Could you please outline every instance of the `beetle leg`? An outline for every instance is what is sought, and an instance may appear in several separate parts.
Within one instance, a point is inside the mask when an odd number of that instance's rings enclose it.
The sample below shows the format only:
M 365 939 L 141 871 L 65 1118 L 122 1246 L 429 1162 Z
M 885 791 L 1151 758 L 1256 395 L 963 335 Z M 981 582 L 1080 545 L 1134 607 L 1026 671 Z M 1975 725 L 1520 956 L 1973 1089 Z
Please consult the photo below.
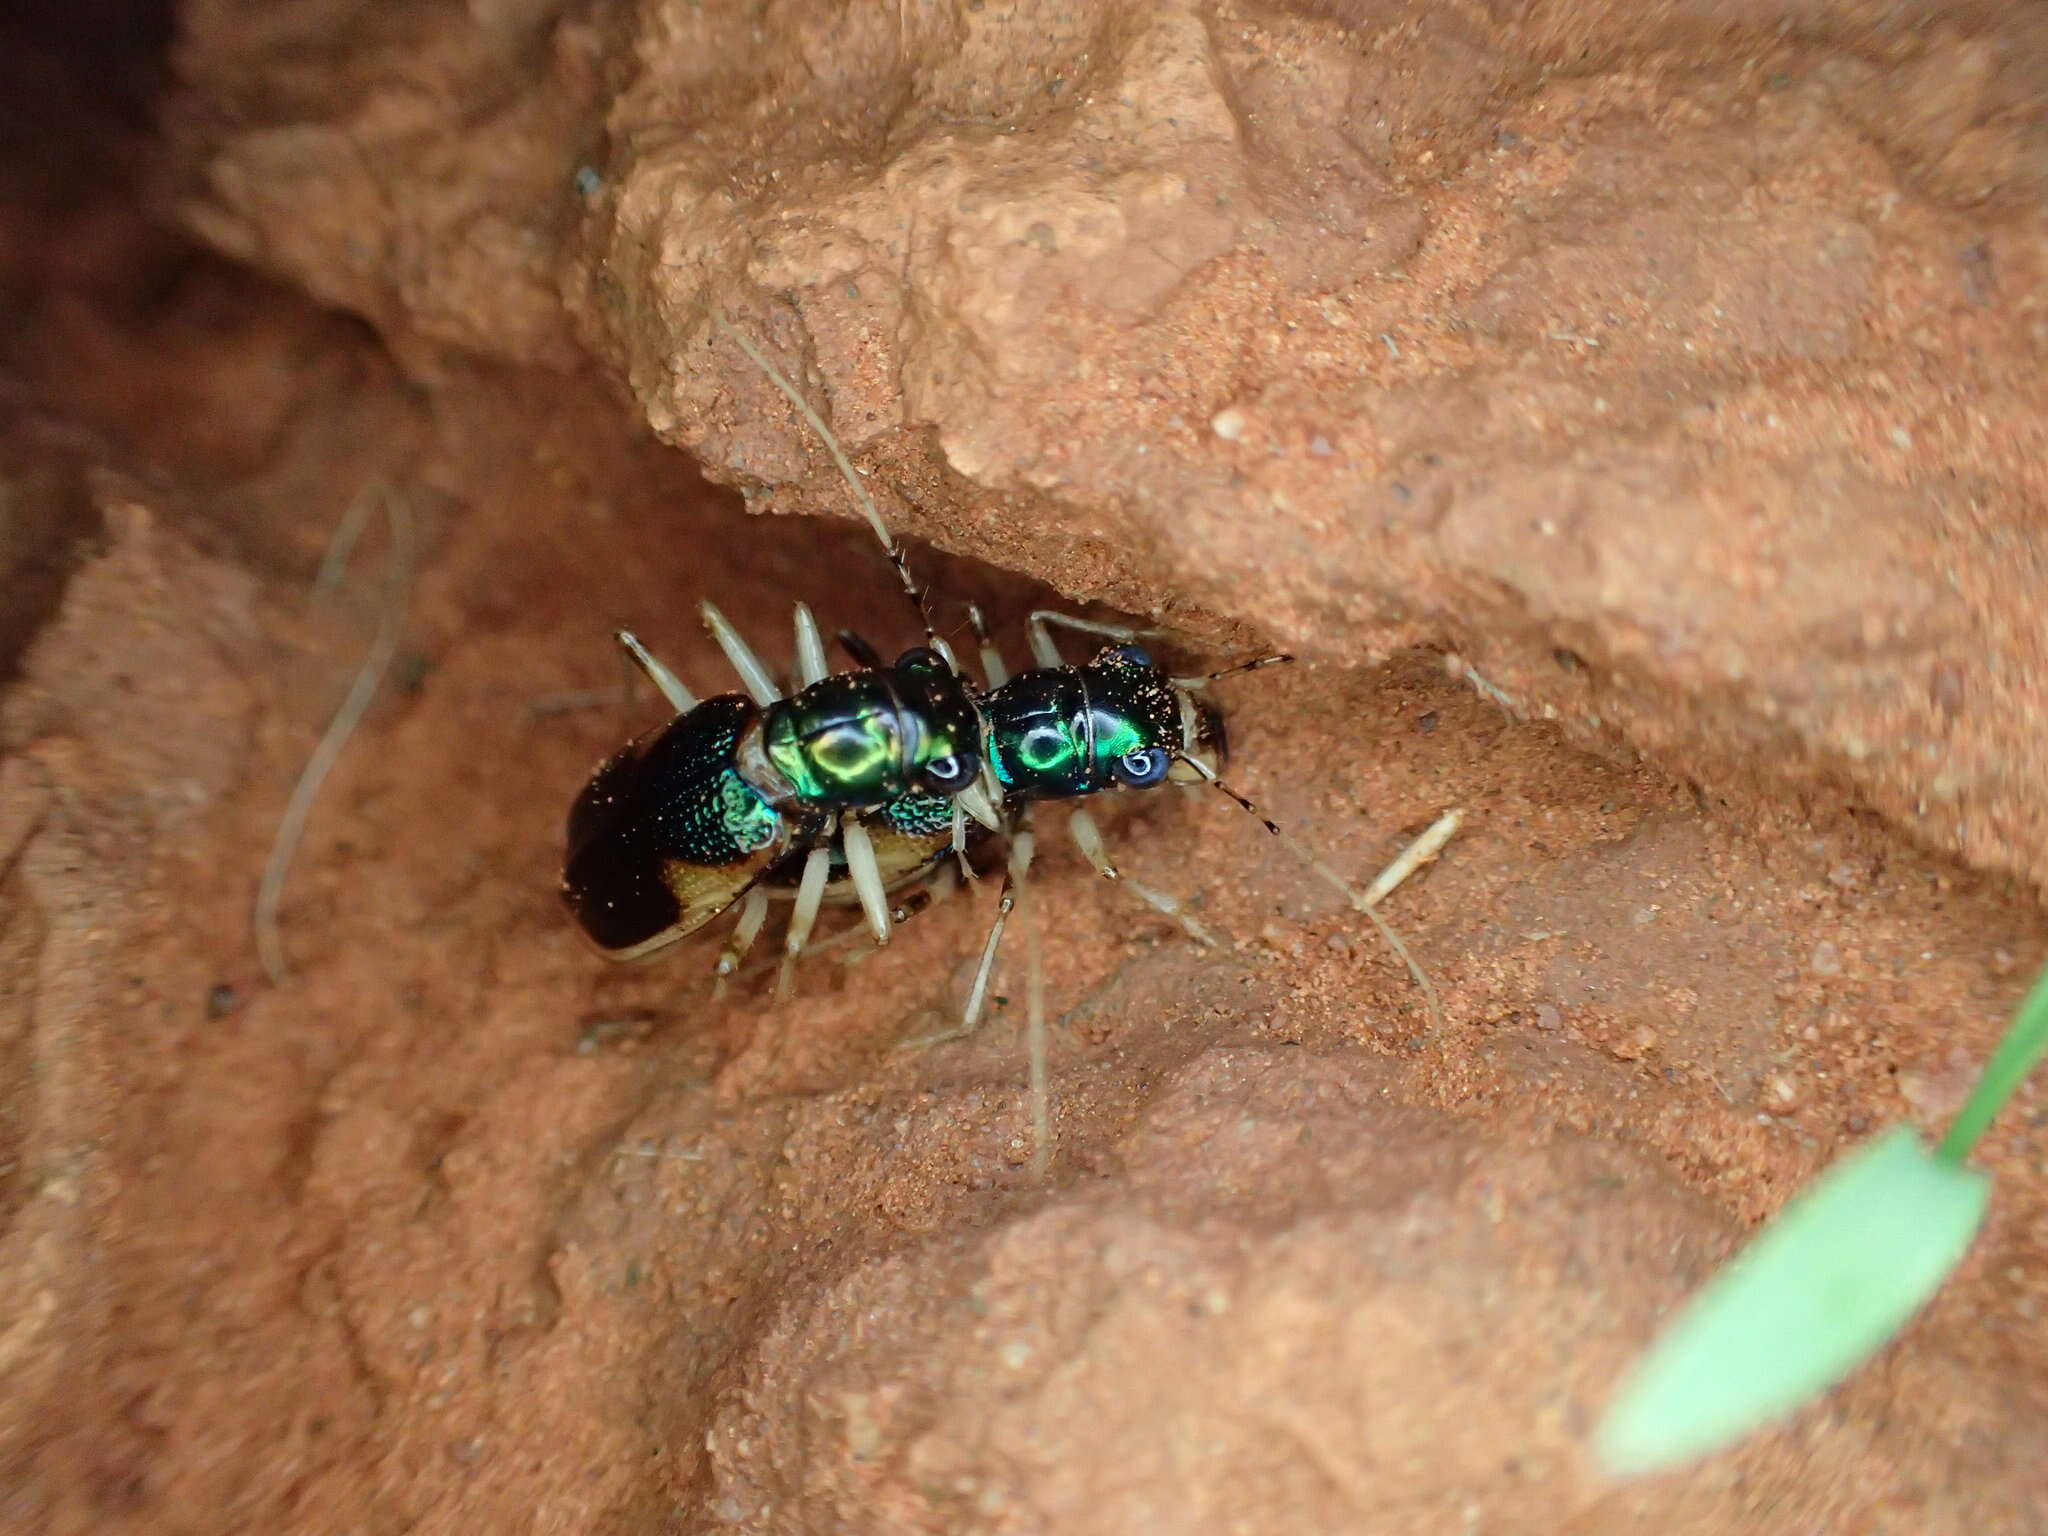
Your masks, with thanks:
M 966 1037 L 978 1029 L 1002 936 L 1034 856 L 1034 837 L 1028 826 L 1023 826 L 1013 835 L 1009 859 L 999 891 L 995 916 L 983 948 L 960 1020 L 952 1027 L 935 1033 L 902 1042 L 902 1049 L 920 1048 Z
M 803 869 L 785 939 L 784 953 L 775 988 L 777 1002 L 786 1001 L 794 994 L 796 961 L 806 945 L 820 908 L 830 873 L 831 853 L 828 842 L 810 849 Z
M 866 828 L 856 816 L 848 815 L 841 823 L 840 839 L 849 875 L 877 945 L 887 944 L 890 934 L 891 917 L 888 897 L 871 837 Z
M 777 702 L 781 694 L 768 670 L 744 639 L 718 608 L 707 599 L 700 606 L 706 627 L 724 652 L 757 704 L 765 708 Z
M 829 674 L 824 645 L 816 620 L 807 604 L 798 601 L 794 608 L 796 682 L 799 689 L 824 680 Z
M 696 707 L 698 700 L 686 685 L 648 650 L 631 631 L 620 629 L 615 632 L 614 638 L 631 660 L 652 683 L 679 715 L 688 713 Z
M 1151 907 L 1176 923 L 1191 940 L 1205 947 L 1214 947 L 1216 940 L 1186 909 L 1180 900 L 1121 873 L 1111 861 L 1100 830 L 1086 809 L 1077 806 L 1070 812 L 1068 826 L 1073 840 L 1101 876 L 1116 880 Z

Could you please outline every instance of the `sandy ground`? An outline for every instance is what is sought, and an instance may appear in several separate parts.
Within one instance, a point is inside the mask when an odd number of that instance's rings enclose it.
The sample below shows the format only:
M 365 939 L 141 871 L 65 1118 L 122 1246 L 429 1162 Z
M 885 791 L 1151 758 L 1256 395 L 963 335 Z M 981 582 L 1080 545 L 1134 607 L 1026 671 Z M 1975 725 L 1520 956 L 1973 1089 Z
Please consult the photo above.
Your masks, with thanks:
M 1466 811 L 1458 840 L 1384 909 L 1441 989 L 1440 1028 L 1378 940 L 1239 810 L 1201 792 L 1131 796 L 1106 820 L 1132 872 L 1188 897 L 1226 944 L 1201 952 L 1050 838 L 1038 890 L 1052 1033 L 1053 1166 L 1032 1177 L 1020 945 L 1010 946 L 991 1023 L 967 1042 L 901 1050 L 958 1008 L 992 892 L 938 906 L 858 965 L 820 957 L 781 1007 L 757 976 L 714 999 L 703 949 L 620 970 L 586 952 L 553 902 L 562 812 L 592 763 L 650 718 L 648 705 L 554 706 L 619 681 L 607 631 L 628 621 L 702 689 L 724 685 L 693 605 L 709 593 L 765 648 L 800 595 L 835 622 L 911 639 L 882 559 L 847 521 L 751 517 L 587 372 L 428 350 L 401 325 L 378 334 L 147 222 L 121 183 L 146 137 L 95 119 L 76 138 L 110 192 L 70 198 L 10 169 L 0 567 L 8 583 L 0 816 L 0 1519 L 17 1531 L 2016 1532 L 2040 1530 L 2048 1389 L 2048 1105 L 2029 1087 L 1985 1144 L 1999 1189 L 1986 1235 L 1954 1284 L 1881 1361 L 1787 1427 L 1696 1470 L 1639 1486 L 1602 1481 L 1584 1444 L 1613 1378 L 1669 1307 L 1814 1170 L 1876 1126 L 1948 1115 L 2048 947 L 2025 844 L 2027 789 L 1985 779 L 2002 851 L 1969 866 L 1970 838 L 1872 809 L 1857 786 L 1911 783 L 1813 746 L 1833 725 L 1765 740 L 1734 732 L 1761 695 L 1687 694 L 1684 657 L 1640 683 L 1599 623 L 1554 644 L 1502 644 L 1506 706 L 1463 675 L 1423 612 L 1356 620 L 1385 643 L 1226 683 L 1236 781 L 1346 871 L 1371 872 L 1446 807 Z M 1206 573 L 1188 622 L 1242 640 L 1351 611 L 1281 576 L 1232 607 L 1233 523 L 1195 508 L 1186 551 L 1141 535 L 1152 564 L 1049 533 L 1009 570 L 914 549 L 953 616 L 978 599 L 1021 657 L 1021 616 L 1055 586 L 1141 606 L 1175 570 Z M 286 797 L 375 630 L 387 541 L 373 521 L 337 591 L 313 583 L 345 508 L 380 478 L 406 497 L 420 545 L 398 663 L 321 796 L 281 910 L 290 979 L 273 987 L 254 959 L 249 904 Z M 874 462 L 908 525 L 997 555 L 1060 502 L 1021 492 L 1006 525 L 901 442 L 878 440 Z M 1928 706 L 1968 762 L 2012 765 L 1971 672 Z M 1773 503 L 1768 526 L 1795 552 L 1854 542 L 1838 501 Z M 1671 603 L 1669 561 L 1611 559 L 1603 613 Z M 741 479 L 786 511 L 811 469 L 758 456 Z M 1752 639 L 1792 689 L 1805 663 L 1764 627 Z M 1968 610 L 1979 636 L 2032 602 L 2017 591 Z M 1997 484 L 1987 502 L 2037 531 L 2041 503 Z M 1839 324 L 1827 292 L 1797 289 L 1813 329 Z

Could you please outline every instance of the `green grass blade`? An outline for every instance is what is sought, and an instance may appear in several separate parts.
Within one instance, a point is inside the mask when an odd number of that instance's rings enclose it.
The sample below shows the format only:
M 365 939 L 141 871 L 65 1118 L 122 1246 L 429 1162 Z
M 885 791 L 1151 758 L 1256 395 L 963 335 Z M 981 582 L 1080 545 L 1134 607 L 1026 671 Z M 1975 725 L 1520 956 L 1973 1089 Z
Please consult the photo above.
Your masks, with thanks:
M 1996 1115 L 2048 1048 L 2048 969 L 2044 969 L 2016 1014 L 1970 1096 L 1935 1153 L 1945 1161 L 1958 1164 L 1965 1158 Z
M 1909 1128 L 1899 1126 L 1838 1161 L 1775 1218 L 1688 1303 L 1640 1361 L 1595 1433 L 1595 1450 L 1610 1471 L 1629 1475 L 1671 1466 L 1714 1450 L 1774 1420 L 1838 1382 L 1890 1340 L 1937 1289 L 1968 1250 L 1989 1201 L 1990 1176 L 1932 1156 Z

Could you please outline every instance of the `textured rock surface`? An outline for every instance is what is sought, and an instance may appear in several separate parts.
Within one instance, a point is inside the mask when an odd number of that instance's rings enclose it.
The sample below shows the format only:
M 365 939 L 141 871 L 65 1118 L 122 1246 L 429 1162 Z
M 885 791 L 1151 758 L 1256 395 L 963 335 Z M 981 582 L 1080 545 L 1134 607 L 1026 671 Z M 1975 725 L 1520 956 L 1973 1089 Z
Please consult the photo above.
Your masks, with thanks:
M 1069 1187 L 1045 1206 L 982 1231 L 946 1231 L 896 1257 L 856 1266 L 786 1308 L 753 1349 L 708 1438 L 718 1517 L 748 1530 L 1129 1531 L 1590 1532 L 1738 1530 L 1763 1506 L 1789 1530 L 1802 1518 L 1848 1529 L 1879 1514 L 1897 1486 L 1843 1499 L 1832 1493 L 1862 1456 L 1893 1458 L 1903 1480 L 1939 1474 L 1913 1421 L 1882 1424 L 1850 1397 L 1830 1424 L 1811 1423 L 1793 1463 L 1755 1459 L 1734 1482 L 1672 1481 L 1651 1490 L 1605 1486 L 1584 1460 L 1583 1435 L 1625 1353 L 1616 1346 L 1670 1300 L 1642 1284 L 1647 1274 L 1699 1274 L 1718 1245 L 1703 1208 L 1635 1165 L 1570 1138 L 1525 1142 L 1401 1107 L 1392 1074 L 1376 1064 L 1279 1048 L 1205 1052 L 1168 1076 L 1137 1126 L 1109 1152 L 1117 1178 Z M 1921 1511 L 1928 1521 L 2013 1519 L 1997 1498 L 1956 1490 Z M 1948 1407 L 1970 1417 L 1996 1410 L 1980 1389 L 1950 1378 Z
M 120 188 L 141 110 L 97 154 L 17 159 L 67 130 L 50 89 L 0 89 L 0 580 L 8 583 L 0 714 L 0 1528 L 25 1533 L 970 1530 L 2026 1533 L 2048 1500 L 2048 1113 L 2034 1084 L 1982 1147 L 1998 1193 L 1981 1245 L 1894 1349 L 1788 1424 L 1669 1480 L 1617 1487 L 1586 1464 L 1587 1429 L 1622 1360 L 1747 1227 L 1874 1126 L 1950 1115 L 2048 945 L 2034 895 L 1829 803 L 1875 799 L 1917 835 L 2038 874 L 2035 591 L 2041 506 L 2038 41 L 2025 14 L 1866 6 L 1388 7 L 245 4 L 187 5 L 175 192 L 192 223 L 288 282 L 179 247 Z M 844 509 L 823 457 L 707 318 L 714 299 L 798 374 L 911 530 L 1232 645 L 1285 636 L 1324 661 L 1221 684 L 1244 784 L 1344 870 L 1371 871 L 1449 804 L 1465 830 L 1387 909 L 1441 993 L 1439 1027 L 1379 943 L 1221 796 L 1124 795 L 1103 821 L 1128 870 L 1190 900 L 1224 944 L 1199 952 L 1051 836 L 1034 879 L 1050 1003 L 1050 1174 L 1033 1178 L 1017 943 L 977 1037 L 900 1050 L 958 1014 L 993 893 L 942 903 L 857 965 L 819 956 L 786 1007 L 752 976 L 714 996 L 705 952 L 607 969 L 577 945 L 553 898 L 563 806 L 592 763 L 647 720 L 617 703 L 606 629 L 630 621 L 698 688 L 726 675 L 691 610 L 708 593 L 773 657 L 795 594 L 886 642 L 913 638 L 869 538 L 850 524 L 755 520 L 695 479 L 680 443 L 766 508 Z M 291 786 L 378 624 L 380 531 L 308 601 L 346 507 L 381 477 L 414 509 L 419 553 L 397 664 L 323 790 L 285 888 L 282 987 L 251 954 L 249 903 Z M 1039 588 L 920 552 L 942 595 L 979 599 L 1012 650 Z M 1774 790 L 1732 807 L 1627 751 L 1617 727 L 1692 774 Z M 0 47 L 0 80 L 58 81 L 45 56 Z M 1458 676 L 1412 640 L 1454 646 L 1489 682 Z
M 428 413 L 352 338 L 291 310 L 171 348 L 157 332 L 91 353 L 73 399 L 106 370 L 107 430 L 244 471 L 168 512 L 103 495 L 104 532 L 0 707 L 0 1524 L 23 1533 L 649 1531 L 1264 1529 L 1802 1533 L 1885 1523 L 1935 1536 L 2031 1531 L 2041 1504 L 2048 1347 L 2048 1132 L 2031 1095 L 1985 1148 L 2000 1194 L 1980 1252 L 1894 1351 L 1787 1427 L 1673 1480 L 1617 1488 L 1586 1466 L 1586 1431 L 1620 1364 L 1743 1228 L 1874 1123 L 1946 1114 L 2044 947 L 2038 911 L 1866 822 L 1729 814 L 1647 767 L 1589 756 L 1411 655 L 1381 669 L 1297 669 L 1231 695 L 1232 727 L 1266 797 L 1345 868 L 1370 869 L 1447 802 L 1467 809 L 1466 832 L 1388 911 L 1438 979 L 1446 1027 L 1429 1029 L 1400 968 L 1220 796 L 1139 796 L 1105 818 L 1129 869 L 1193 899 L 1226 947 L 1198 952 L 1051 839 L 1038 875 L 1052 1013 L 1052 1173 L 1033 1179 L 1013 945 L 984 1031 L 943 1049 L 899 1050 L 959 1008 L 993 893 L 944 904 L 854 969 L 816 961 L 785 1008 L 754 978 L 713 999 L 702 949 L 647 968 L 609 969 L 578 945 L 551 898 L 563 801 L 632 720 L 538 703 L 612 682 L 605 624 L 632 616 L 700 688 L 724 675 L 676 596 L 710 591 L 766 647 L 795 588 L 819 592 L 826 622 L 903 623 L 892 594 L 838 579 L 870 546 L 853 527 L 761 544 L 758 524 L 677 476 L 677 455 L 624 434 L 612 401 L 539 378 L 449 381 Z M 248 904 L 286 793 L 373 627 L 381 543 L 373 526 L 340 593 L 308 608 L 305 584 L 365 462 L 395 468 L 423 535 L 399 667 L 323 792 L 285 893 L 286 986 L 268 986 L 249 951 Z M 285 396 L 130 421 L 124 403 L 158 369 L 215 403 L 252 379 Z M 1012 635 L 1029 594 L 953 569 Z
M 1768 783 L 1867 804 L 1978 863 L 2048 879 L 2048 763 L 2042 743 L 2048 439 L 2038 389 L 2048 358 L 2048 33 L 2039 14 L 1849 4 L 1541 6 L 1510 16 L 1432 5 L 1141 4 L 491 6 L 433 13 L 298 9 L 283 27 L 256 4 L 194 4 L 187 19 L 186 207 L 197 228 L 411 343 L 573 367 L 586 359 L 629 386 L 656 431 L 781 510 L 845 505 L 828 463 L 781 401 L 706 321 L 716 303 L 772 347 L 897 500 L 900 522 L 947 547 L 1211 634 L 1352 659 L 1415 639 L 1458 647 L 1526 707 L 1609 726 L 1710 784 Z M 1549 660 L 1563 646 L 1592 670 L 1567 680 Z

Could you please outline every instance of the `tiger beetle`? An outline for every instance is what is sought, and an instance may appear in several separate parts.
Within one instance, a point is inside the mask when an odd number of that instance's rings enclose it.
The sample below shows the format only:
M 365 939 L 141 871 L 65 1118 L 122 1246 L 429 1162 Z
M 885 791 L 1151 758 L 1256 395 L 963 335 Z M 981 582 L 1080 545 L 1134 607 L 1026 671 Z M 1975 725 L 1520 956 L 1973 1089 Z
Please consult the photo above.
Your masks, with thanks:
M 953 837 L 953 800 L 993 825 L 996 817 L 979 791 L 981 724 L 966 682 L 934 648 L 915 647 L 889 665 L 826 676 L 814 619 L 800 606 L 797 624 L 806 686 L 783 698 L 756 657 L 713 605 L 705 604 L 705 618 L 750 690 L 698 701 L 632 634 L 621 631 L 617 640 L 678 713 L 601 764 L 570 809 L 562 893 L 571 913 L 596 945 L 614 959 L 635 959 L 686 936 L 738 902 L 740 923 L 720 969 L 731 971 L 759 932 L 778 873 L 793 876 L 796 903 L 787 944 L 799 951 L 807 939 L 836 860 L 863 907 L 877 943 L 890 936 L 888 891 L 929 864 Z
M 588 938 L 610 959 L 636 959 L 681 939 L 738 904 L 736 927 L 717 964 L 721 977 L 737 967 L 764 925 L 771 893 L 793 900 L 778 993 L 785 997 L 822 903 L 850 886 L 876 943 L 887 943 L 894 918 L 889 893 L 920 880 L 951 846 L 965 860 L 968 815 L 993 831 L 1002 826 L 984 772 L 981 719 L 975 694 L 931 624 L 901 551 L 841 455 L 837 455 L 925 630 L 927 641 L 887 664 L 857 636 L 842 636 L 860 667 L 831 675 L 815 618 L 796 604 L 797 691 L 788 694 L 713 603 L 701 605 L 706 624 L 745 685 L 747 693 L 698 698 L 628 631 L 615 638 L 677 713 L 599 765 L 568 814 L 561 898 Z M 752 346 L 719 317 L 717 322 L 808 416 L 810 408 Z
M 706 622 L 749 690 L 700 702 L 628 632 L 617 639 L 679 713 L 601 765 L 571 810 L 563 893 L 573 915 L 604 953 L 623 960 L 664 947 L 738 904 L 740 915 L 716 966 L 721 977 L 737 968 L 764 924 L 771 895 L 794 901 L 776 993 L 786 998 L 822 904 L 857 899 L 877 945 L 914 905 L 891 906 L 892 894 L 936 897 L 950 881 L 949 848 L 971 877 L 969 816 L 1009 844 L 997 907 L 957 1026 L 919 1043 L 955 1038 L 978 1027 L 1001 939 L 1035 857 L 1034 808 L 1066 801 L 1069 837 L 1099 874 L 1118 881 L 1204 946 L 1215 941 L 1176 898 L 1122 875 L 1086 802 L 1104 793 L 1207 783 L 1253 816 L 1373 923 L 1419 985 L 1432 1017 L 1441 1017 L 1430 981 L 1362 892 L 1219 776 L 1228 743 L 1221 714 L 1197 695 L 1211 682 L 1293 659 L 1271 654 L 1203 675 L 1172 676 L 1139 643 L 1140 631 L 1040 609 L 1026 624 L 1035 667 L 1012 677 L 972 608 L 986 687 L 974 691 L 934 628 L 900 551 L 829 427 L 752 343 L 714 312 L 713 321 L 786 396 L 822 439 L 889 557 L 929 642 L 888 664 L 857 635 L 839 636 L 859 669 L 831 676 L 815 621 L 804 604 L 796 605 L 797 692 L 788 695 L 712 604 L 703 604 Z M 1111 642 L 1084 665 L 1069 664 L 1051 636 L 1054 625 Z M 1043 1111 L 1042 1061 L 1035 1062 L 1035 1094 Z
M 1117 866 L 1087 802 L 1105 794 L 1151 789 L 1166 784 L 1207 785 L 1229 798 L 1288 846 L 1378 929 L 1420 988 L 1432 1018 L 1440 1017 L 1433 986 L 1399 939 L 1371 909 L 1378 895 L 1363 892 L 1219 776 L 1228 750 L 1224 718 L 1200 693 L 1216 680 L 1292 661 L 1288 654 L 1269 654 L 1201 675 L 1171 675 L 1138 643 L 1144 632 L 1048 610 L 1032 611 L 1026 625 L 1036 667 L 1011 677 L 976 609 L 970 608 L 988 688 L 980 694 L 987 771 L 1000 793 L 1008 855 L 995 912 L 957 1024 L 906 1044 L 929 1045 L 969 1034 L 979 1026 L 1001 940 L 1035 857 L 1034 811 L 1043 804 L 1064 801 L 1069 837 L 1091 866 L 1176 923 L 1196 944 L 1213 947 L 1214 939 L 1178 899 L 1127 876 Z M 1066 662 L 1051 633 L 1055 626 L 1111 641 L 1083 665 Z M 928 866 L 933 885 L 947 871 Z M 1028 991 L 1038 991 L 1034 964 Z
M 1213 680 L 1291 661 L 1287 654 L 1267 655 L 1207 674 L 1176 678 L 1161 668 L 1138 642 L 1140 632 L 1047 610 L 1033 611 L 1026 626 L 1037 667 L 1010 677 L 977 612 L 972 613 L 988 688 L 979 701 L 987 723 L 986 754 L 991 775 L 1001 791 L 1010 848 L 996 910 L 958 1027 L 934 1038 L 952 1038 L 977 1028 L 1003 931 L 1036 852 L 1031 810 L 1046 801 L 1082 802 L 1107 792 L 1147 789 L 1170 782 L 1214 784 L 1277 834 L 1281 829 L 1217 776 L 1228 748 L 1223 716 L 1196 694 Z M 1204 947 L 1215 941 L 1176 898 L 1125 876 L 1111 859 L 1104 836 L 1085 804 L 1072 803 L 1066 822 L 1073 843 L 1100 875 L 1119 881 Z M 1053 625 L 1114 641 L 1083 666 L 1068 664 L 1050 633 Z

